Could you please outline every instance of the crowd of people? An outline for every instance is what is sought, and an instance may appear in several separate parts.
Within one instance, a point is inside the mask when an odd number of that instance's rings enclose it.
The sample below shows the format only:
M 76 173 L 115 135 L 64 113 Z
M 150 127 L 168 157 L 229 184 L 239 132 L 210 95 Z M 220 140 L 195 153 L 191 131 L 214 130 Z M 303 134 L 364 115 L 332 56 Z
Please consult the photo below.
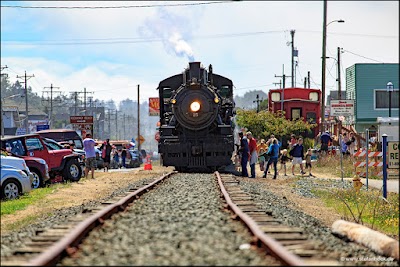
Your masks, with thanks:
M 240 172 L 242 177 L 256 178 L 256 163 L 258 162 L 260 171 L 263 172 L 262 178 L 267 178 L 268 174 L 271 174 L 273 167 L 273 172 L 272 179 L 276 179 L 280 172 L 286 177 L 288 172 L 287 164 L 291 161 L 291 174 L 295 176 L 295 171 L 296 165 L 299 165 L 301 175 L 305 175 L 307 170 L 310 177 L 315 177 L 312 173 L 312 166 L 313 148 L 304 149 L 302 137 L 291 134 L 290 139 L 287 143 L 287 148 L 283 149 L 280 141 L 272 134 L 268 140 L 262 139 L 258 142 L 250 131 L 246 133 L 240 131 L 239 136 L 240 143 L 236 144 L 235 162 L 236 170 Z M 356 139 L 352 131 L 348 135 L 344 132 L 341 137 L 340 146 L 340 152 L 344 155 L 355 155 Z M 332 137 L 328 131 L 318 135 L 315 141 L 321 144 L 319 152 L 321 157 L 329 154 L 336 137 Z M 250 168 L 250 176 L 248 170 L 248 165 Z M 280 165 L 279 171 L 278 164 Z

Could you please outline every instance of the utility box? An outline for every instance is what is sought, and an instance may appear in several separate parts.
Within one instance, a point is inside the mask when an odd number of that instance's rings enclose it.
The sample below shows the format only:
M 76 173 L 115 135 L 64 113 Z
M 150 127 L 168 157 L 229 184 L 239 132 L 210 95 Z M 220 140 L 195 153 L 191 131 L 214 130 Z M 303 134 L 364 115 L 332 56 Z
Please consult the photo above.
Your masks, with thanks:
M 379 140 L 384 133 L 388 136 L 387 139 L 389 141 L 399 141 L 399 117 L 377 117 Z

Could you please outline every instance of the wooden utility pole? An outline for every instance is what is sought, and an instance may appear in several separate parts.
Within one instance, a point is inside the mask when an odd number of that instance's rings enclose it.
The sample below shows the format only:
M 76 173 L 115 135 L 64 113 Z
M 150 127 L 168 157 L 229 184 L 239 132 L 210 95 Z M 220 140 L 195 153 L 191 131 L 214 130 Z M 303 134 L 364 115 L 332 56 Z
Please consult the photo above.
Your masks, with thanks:
M 138 126 L 138 138 L 137 136 L 138 144 L 138 149 L 139 153 L 141 153 L 140 136 L 140 86 L 138 83 L 137 88 L 137 102 L 138 100 L 137 106 L 138 120 L 137 118 Z
M 341 50 L 340 52 L 340 47 L 337 47 L 337 66 L 338 82 L 338 100 L 341 100 L 342 99 L 341 92 L 341 75 L 340 66 L 341 68 L 340 63 L 340 56 Z
M 291 58 L 291 65 L 292 69 L 291 70 L 291 85 L 292 89 L 294 86 L 294 74 L 295 76 L 294 69 L 294 38 L 295 30 L 292 30 L 290 31 L 292 40 L 291 45 L 292 49 Z
M 25 92 L 26 110 L 26 117 L 24 123 L 26 131 L 26 135 L 27 134 L 29 133 L 28 116 L 28 93 L 27 80 L 33 77 L 35 77 L 33 73 L 33 75 L 27 75 L 25 70 L 25 75 L 23 76 L 19 76 L 18 74 L 16 78 L 24 78 L 24 82 L 21 82 L 25 84 Z
M 43 91 L 43 93 L 50 93 L 50 99 L 44 100 L 45 101 L 49 101 L 50 103 L 50 109 L 49 124 L 50 128 L 54 128 L 52 127 L 53 117 L 53 91 L 54 93 L 53 89 L 55 88 L 59 89 L 59 87 L 53 87 L 52 83 L 50 87 L 44 87 L 44 89 L 50 88 L 50 91 Z

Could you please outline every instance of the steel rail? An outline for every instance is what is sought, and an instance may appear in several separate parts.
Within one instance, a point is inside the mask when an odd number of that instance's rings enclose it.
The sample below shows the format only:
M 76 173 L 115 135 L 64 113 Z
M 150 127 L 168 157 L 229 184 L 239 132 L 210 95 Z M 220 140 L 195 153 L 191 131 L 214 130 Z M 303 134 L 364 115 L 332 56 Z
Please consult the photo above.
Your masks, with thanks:
M 280 261 L 287 266 L 306 266 L 306 263 L 303 262 L 301 258 L 294 254 L 289 251 L 277 241 L 266 234 L 260 229 L 255 221 L 251 217 L 246 214 L 235 204 L 233 202 L 224 186 L 219 172 L 214 172 L 218 179 L 218 183 L 221 191 L 224 196 L 226 202 L 229 207 L 241 220 L 249 229 L 252 233 L 267 249 L 270 253 Z
M 157 184 L 176 172 L 174 171 L 163 176 L 149 184 L 131 193 L 119 200 L 115 203 L 108 206 L 79 223 L 73 230 L 37 257 L 22 266 L 55 266 L 58 261 L 65 255 L 70 255 L 76 251 L 76 247 L 85 236 L 94 228 L 100 224 L 117 212 L 125 210 L 129 203 L 130 203 Z

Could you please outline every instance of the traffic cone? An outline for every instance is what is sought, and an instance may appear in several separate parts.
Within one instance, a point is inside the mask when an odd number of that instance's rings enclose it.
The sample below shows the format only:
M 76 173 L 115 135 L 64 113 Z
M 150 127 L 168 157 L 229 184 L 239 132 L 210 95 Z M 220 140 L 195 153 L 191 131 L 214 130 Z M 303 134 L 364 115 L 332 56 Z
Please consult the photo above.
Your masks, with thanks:
M 152 167 L 151 160 L 150 156 L 147 156 L 146 159 L 146 161 L 144 165 L 144 170 L 152 170 Z

